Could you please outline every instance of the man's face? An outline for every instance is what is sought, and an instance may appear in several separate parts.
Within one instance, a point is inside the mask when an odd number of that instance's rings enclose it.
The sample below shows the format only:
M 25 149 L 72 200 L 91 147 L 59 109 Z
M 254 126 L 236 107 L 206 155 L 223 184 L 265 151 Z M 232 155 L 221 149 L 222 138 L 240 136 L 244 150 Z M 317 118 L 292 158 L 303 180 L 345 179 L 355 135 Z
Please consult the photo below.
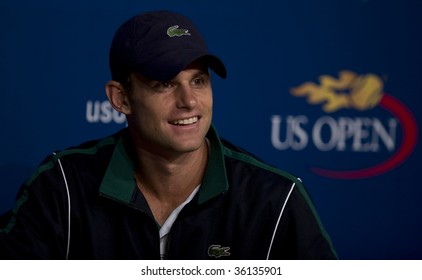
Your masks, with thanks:
M 131 74 L 132 86 L 132 91 L 129 95 L 130 112 L 127 116 L 128 124 L 138 148 L 144 149 L 151 153 L 166 157 L 178 156 L 183 153 L 193 152 L 203 146 L 205 136 L 209 129 L 212 117 L 212 91 L 209 71 L 205 64 L 199 61 L 193 63 L 171 80 L 167 82 L 150 80 L 138 74 Z

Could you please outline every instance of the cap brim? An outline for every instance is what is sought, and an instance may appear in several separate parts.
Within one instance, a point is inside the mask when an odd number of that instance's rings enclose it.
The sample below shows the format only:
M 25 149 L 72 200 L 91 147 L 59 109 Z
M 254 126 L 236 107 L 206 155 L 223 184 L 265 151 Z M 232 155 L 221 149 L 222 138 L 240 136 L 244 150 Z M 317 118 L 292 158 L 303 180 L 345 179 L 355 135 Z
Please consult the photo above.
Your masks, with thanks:
M 217 75 L 224 79 L 227 77 L 227 73 L 226 68 L 222 61 L 217 57 L 204 50 L 198 50 L 194 49 L 190 50 L 180 50 L 168 53 L 136 67 L 134 70 L 146 77 L 153 80 L 164 81 L 168 81 L 178 75 L 181 71 L 185 69 L 193 62 L 201 58 L 204 59 L 208 67 L 214 71 Z

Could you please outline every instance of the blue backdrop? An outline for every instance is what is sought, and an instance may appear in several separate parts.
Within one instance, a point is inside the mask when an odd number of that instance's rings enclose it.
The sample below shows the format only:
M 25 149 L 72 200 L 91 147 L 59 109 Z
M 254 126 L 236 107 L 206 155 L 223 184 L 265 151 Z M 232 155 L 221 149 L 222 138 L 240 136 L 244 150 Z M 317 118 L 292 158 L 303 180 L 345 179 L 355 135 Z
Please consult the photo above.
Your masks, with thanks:
M 0 0 L 0 65 L 1 97 L 0 124 L 3 132 L 0 141 L 0 213 L 12 207 L 17 190 L 44 157 L 53 151 L 110 134 L 125 125 L 123 117 L 112 111 L 106 100 L 103 87 L 110 77 L 108 66 L 108 49 L 115 30 L 126 19 L 140 12 L 159 9 L 168 9 L 185 14 L 197 24 L 212 51 L 220 56 L 228 68 L 228 80 L 222 80 L 215 76 L 213 82 L 215 100 L 214 123 L 222 136 L 256 154 L 269 163 L 299 175 L 306 184 L 341 259 L 422 259 L 421 186 L 418 175 L 422 152 L 418 140 L 422 110 L 417 110 L 422 98 L 421 63 L 422 1 L 400 0 L 335 0 L 235 1 L 191 1 L 79 0 L 60 2 L 50 0 L 30 1 Z

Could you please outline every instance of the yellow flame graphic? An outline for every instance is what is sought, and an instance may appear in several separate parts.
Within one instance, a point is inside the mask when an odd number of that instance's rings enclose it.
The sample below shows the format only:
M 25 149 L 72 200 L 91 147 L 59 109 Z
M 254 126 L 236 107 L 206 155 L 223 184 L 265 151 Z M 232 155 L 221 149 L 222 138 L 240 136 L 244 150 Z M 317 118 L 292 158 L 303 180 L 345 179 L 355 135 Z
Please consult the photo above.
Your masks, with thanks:
M 323 103 L 323 110 L 328 113 L 334 112 L 343 108 L 351 108 L 363 111 L 375 107 L 381 99 L 383 94 L 383 82 L 378 76 L 373 74 L 359 75 L 351 71 L 345 70 L 340 71 L 338 79 L 328 75 L 323 75 L 319 77 L 320 85 L 312 82 L 306 82 L 299 86 L 291 89 L 291 94 L 298 97 L 302 97 L 307 96 L 308 103 L 313 104 L 318 104 Z

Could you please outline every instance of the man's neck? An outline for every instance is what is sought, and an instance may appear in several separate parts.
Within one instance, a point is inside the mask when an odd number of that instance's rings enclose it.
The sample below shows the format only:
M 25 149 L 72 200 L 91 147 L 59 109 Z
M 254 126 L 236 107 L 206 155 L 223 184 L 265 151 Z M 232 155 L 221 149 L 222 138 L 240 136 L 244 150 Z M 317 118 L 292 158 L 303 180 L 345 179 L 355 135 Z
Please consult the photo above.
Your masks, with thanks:
M 171 212 L 184 201 L 201 182 L 205 172 L 208 158 L 208 149 L 205 139 L 204 142 L 198 150 L 169 159 L 164 157 L 155 155 L 142 150 L 137 150 L 138 162 L 138 168 L 135 172 L 138 187 L 145 197 L 158 223 L 162 224 Z

